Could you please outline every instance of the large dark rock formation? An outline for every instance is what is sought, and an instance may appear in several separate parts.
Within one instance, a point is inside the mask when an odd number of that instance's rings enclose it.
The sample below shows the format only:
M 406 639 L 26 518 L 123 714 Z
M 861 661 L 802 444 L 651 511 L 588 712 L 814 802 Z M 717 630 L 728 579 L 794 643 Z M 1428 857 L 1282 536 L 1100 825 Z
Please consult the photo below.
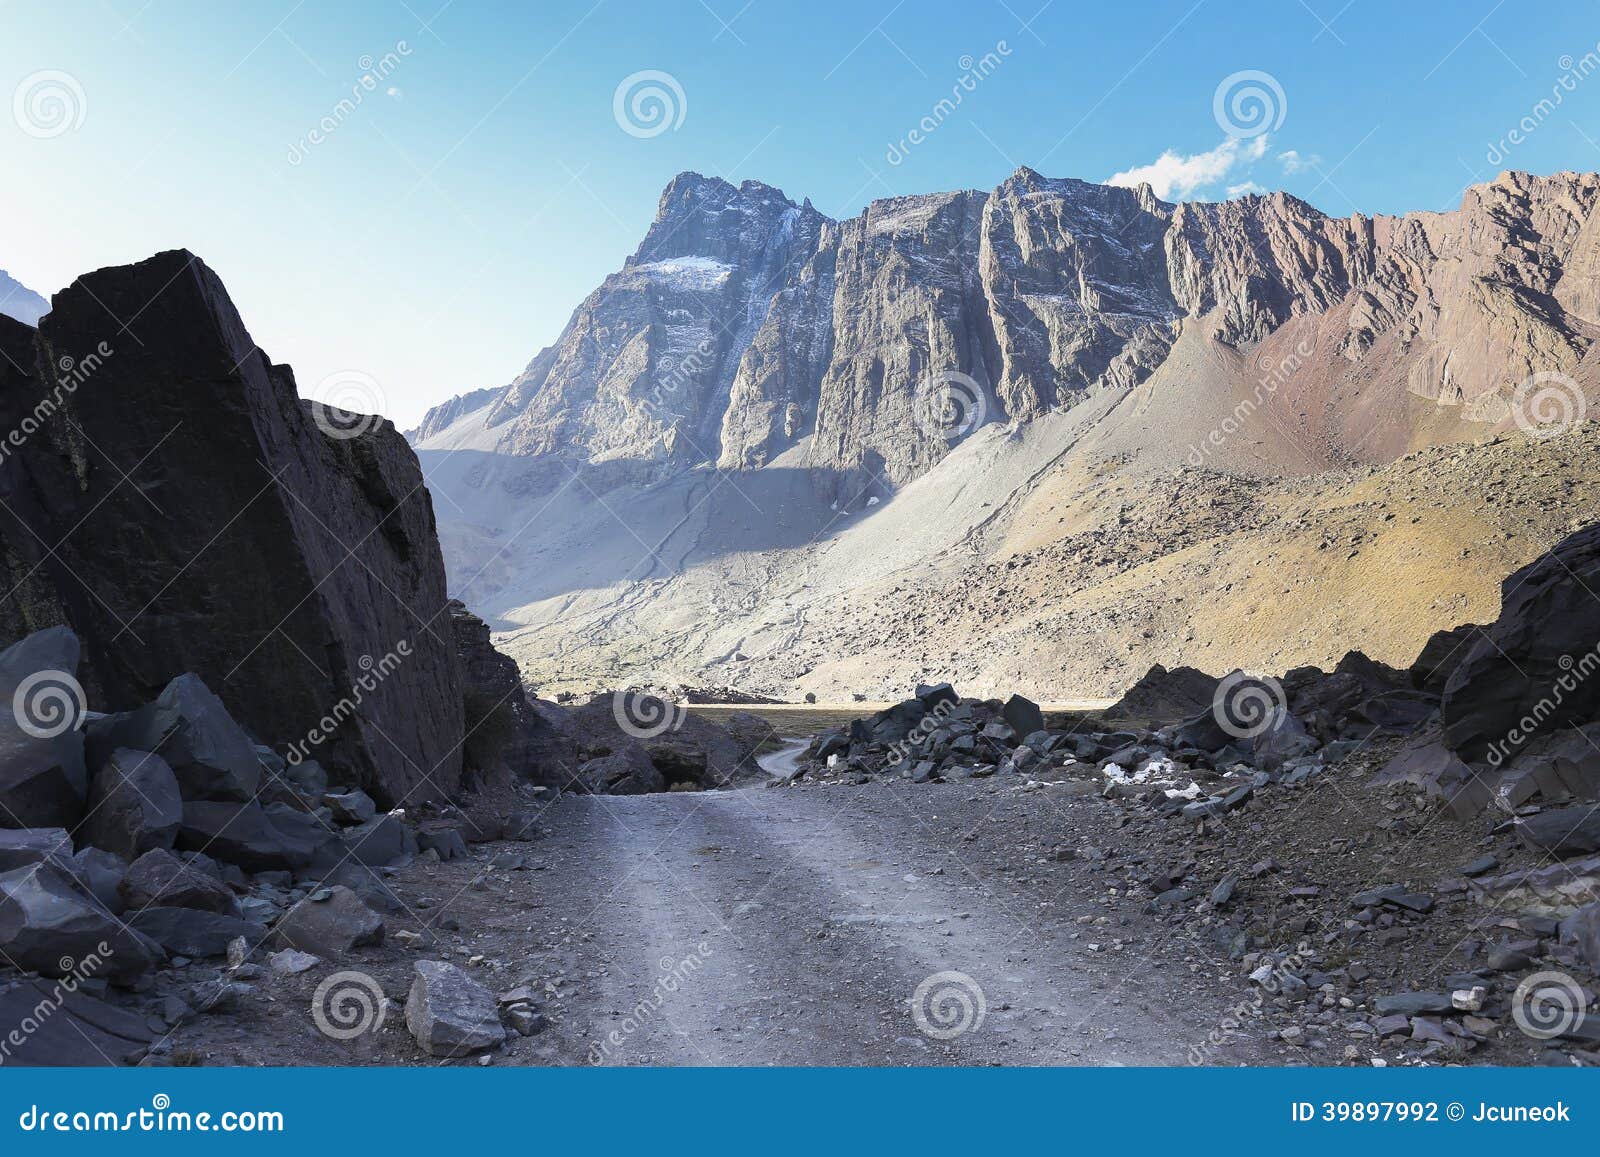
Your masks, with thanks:
M 1599 523 L 1573 533 L 1539 559 L 1505 579 L 1500 619 L 1488 626 L 1455 667 L 1443 694 L 1442 719 L 1445 743 L 1465 759 L 1502 765 L 1537 735 L 1600 718 L 1600 564 L 1600 527 Z
M 216 275 L 190 253 L 178 251 L 84 276 L 56 297 L 36 336 L 0 318 L 5 419 L 45 412 L 0 466 L 0 486 L 7 500 L 3 563 L 15 591 L 0 615 L 9 637 L 65 619 L 84 642 L 84 682 L 98 706 L 136 709 L 185 672 L 195 672 L 259 740 L 283 748 L 318 734 L 314 757 L 385 804 L 448 796 L 460 783 L 463 698 L 432 507 L 415 456 L 398 433 L 384 420 L 339 421 L 297 396 L 293 375 L 257 349 Z

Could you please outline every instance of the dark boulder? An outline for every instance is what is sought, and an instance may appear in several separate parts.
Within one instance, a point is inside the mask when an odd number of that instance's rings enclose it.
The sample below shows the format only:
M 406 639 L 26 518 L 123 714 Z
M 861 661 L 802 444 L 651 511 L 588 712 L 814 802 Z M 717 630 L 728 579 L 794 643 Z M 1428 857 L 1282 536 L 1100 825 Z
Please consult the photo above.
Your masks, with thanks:
M 274 928 L 274 940 L 279 946 L 294 948 L 327 958 L 346 955 L 359 947 L 382 943 L 386 923 L 354 891 L 341 885 L 317 889 L 290 909 Z
M 267 932 L 263 926 L 234 916 L 196 908 L 158 906 L 132 911 L 127 917 L 129 926 L 158 944 L 170 954 L 204 958 L 226 955 L 230 941 L 243 937 L 251 945 L 259 943 Z
M 177 676 L 189 671 L 224 695 L 242 725 L 271 746 L 314 745 L 319 758 L 386 806 L 452 794 L 460 780 L 463 699 L 432 505 L 414 453 L 390 424 L 301 401 L 291 370 L 271 362 L 254 343 L 217 276 L 190 253 L 178 251 L 85 275 L 55 296 L 25 366 L 50 367 L 97 352 L 91 385 L 59 398 L 58 411 L 15 454 L 34 502 L 22 515 L 31 539 L 57 545 L 38 570 L 84 645 L 91 701 L 124 712 L 148 703 Z M 36 373 L 23 379 L 10 403 L 25 410 L 50 396 L 56 387 Z M 20 536 L 7 529 L 5 547 L 21 552 Z
M 422 852 L 433 851 L 442 862 L 464 858 L 468 855 L 466 841 L 460 829 L 455 827 L 434 826 L 420 828 L 416 835 L 419 848 Z
M 919 684 L 915 690 L 915 697 L 922 702 L 929 711 L 938 711 L 942 705 L 946 708 L 953 708 L 959 705 L 960 697 L 949 682 L 942 682 L 937 684 Z
M 423 960 L 414 963 L 414 979 L 405 1004 L 405 1024 L 421 1046 L 432 1056 L 458 1057 L 501 1045 L 506 1035 L 493 994 L 455 965 L 445 962 Z
M 182 800 L 176 775 L 164 759 L 151 752 L 117 747 L 92 778 L 89 805 L 82 835 L 91 845 L 115 853 L 131 862 L 153 848 L 171 849 L 182 819 Z
M 883 746 L 904 743 L 913 731 L 929 713 L 929 707 L 920 699 L 912 698 L 883 709 L 864 720 L 853 720 L 851 726 L 851 743 L 873 744 Z
M 627 692 L 597 696 L 566 715 L 568 732 L 575 738 L 579 755 L 590 761 L 619 755 L 625 757 L 602 768 L 584 765 L 577 770 L 583 789 L 594 793 L 599 782 L 610 778 L 623 785 L 615 794 L 665 790 L 678 783 L 708 789 L 765 776 L 756 761 L 755 747 L 760 737 L 741 727 L 739 735 L 725 726 L 653 696 Z M 639 753 L 655 768 L 655 775 L 635 774 Z
M 1191 747 L 1203 752 L 1213 753 L 1242 741 L 1222 727 L 1212 709 L 1208 707 L 1183 722 L 1175 731 L 1175 742 L 1182 747 Z
M 95 1067 L 137 1064 L 156 1038 L 143 1016 L 106 1002 L 81 990 L 68 991 L 65 985 L 36 979 L 0 992 L 0 1023 L 17 1026 L 33 1020 L 37 1028 L 8 1043 L 4 1058 L 7 1064 L 34 1067 Z M 43 1009 L 51 1010 L 48 1016 L 39 1015 Z
M 418 846 L 412 830 L 394 816 L 385 814 L 374 818 L 365 823 L 345 830 L 341 835 L 350 861 L 369 867 L 399 866 L 410 862 L 416 855 Z
M 126 909 L 119 890 L 128 868 L 127 863 L 116 854 L 96 847 L 85 847 L 73 855 L 71 872 L 81 885 L 113 914 L 120 914 Z
M 140 909 L 155 906 L 197 909 L 230 916 L 240 915 L 239 905 L 231 890 L 215 878 L 187 864 L 165 849 L 154 849 L 141 856 L 128 867 L 118 889 L 127 909 Z
M 1439 698 L 1432 693 L 1407 689 L 1396 689 L 1377 693 L 1361 700 L 1351 707 L 1341 726 L 1341 733 L 1365 739 L 1378 731 L 1408 736 L 1438 714 Z
M 1600 810 L 1590 803 L 1540 812 L 1519 821 L 1517 832 L 1525 845 L 1537 852 L 1561 858 L 1600 851 Z
M 72 842 L 67 830 L 60 828 L 33 828 L 29 829 L 0 829 L 0 872 L 47 861 L 58 861 L 58 866 L 64 866 L 63 861 L 72 856 Z
M 365 823 L 376 817 L 376 806 L 373 800 L 364 792 L 357 790 L 344 793 L 332 793 L 324 796 L 323 801 L 332 813 L 336 823 L 353 825 Z
M 1484 628 L 1475 624 L 1464 624 L 1453 628 L 1439 631 L 1429 638 L 1408 671 L 1411 684 L 1415 689 L 1442 695 L 1452 672 L 1482 638 Z
M 75 827 L 83 814 L 88 785 L 80 726 L 85 707 L 85 695 L 75 676 L 79 658 L 79 642 L 72 630 L 59 626 L 33 633 L 0 652 L 0 827 Z
M 175 774 L 184 800 L 248 800 L 254 796 L 260 784 L 262 768 L 255 745 L 222 703 L 196 674 L 186 673 L 172 680 L 154 701 L 132 711 L 95 720 L 88 728 L 88 756 L 97 766 L 113 758 L 118 748 L 159 754 Z
M 45 862 L 0 873 L 0 942 L 10 962 L 19 967 L 53 977 L 69 976 L 75 968 L 89 968 L 90 975 L 115 981 L 132 981 L 147 972 L 164 955 L 158 945 L 123 923 L 63 871 Z
M 617 752 L 589 760 L 579 766 L 569 787 L 591 794 L 644 794 L 666 790 L 666 781 L 648 756 L 635 744 Z
M 1005 702 L 1001 716 L 1019 738 L 1044 729 L 1045 724 L 1042 712 L 1036 703 L 1018 694 L 1014 694 Z
M 30 474 L 20 455 L 9 451 L 0 456 L 0 581 L 8 596 L 0 600 L 0 640 L 18 640 L 36 632 L 68 623 L 67 612 L 53 577 L 43 567 L 51 539 L 39 540 L 36 528 L 47 523 Z M 34 436 L 41 419 L 36 407 L 50 396 L 41 384 L 36 329 L 0 313 L 0 430 Z M 99 351 L 84 351 L 93 355 L 95 366 Z
M 1600 590 L 1600 526 L 1599 522 L 1568 536 L 1545 555 L 1508 577 L 1502 585 L 1502 607 L 1498 621 L 1488 626 L 1452 671 L 1445 689 L 1441 711 L 1445 742 L 1469 762 L 1504 763 L 1534 736 L 1600 718 L 1600 678 L 1593 678 L 1600 657 L 1600 601 L 1593 592 Z
M 186 802 L 176 845 L 180 850 L 199 852 L 248 871 L 295 870 L 309 866 L 332 837 L 318 827 L 314 818 L 274 804 L 265 809 L 258 802 L 238 803 L 215 801 Z
M 1288 761 L 1316 750 L 1319 745 L 1296 716 L 1286 711 L 1278 712 L 1275 723 L 1262 733 L 1254 737 L 1254 753 L 1256 764 L 1269 771 L 1277 771 Z

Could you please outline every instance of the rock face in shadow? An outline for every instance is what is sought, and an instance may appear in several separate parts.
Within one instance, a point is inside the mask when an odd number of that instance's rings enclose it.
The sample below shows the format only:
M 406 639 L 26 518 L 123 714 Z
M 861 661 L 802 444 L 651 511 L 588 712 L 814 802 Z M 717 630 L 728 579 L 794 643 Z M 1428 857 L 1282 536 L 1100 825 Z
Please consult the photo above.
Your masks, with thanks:
M 450 602 L 449 621 L 463 677 L 465 738 L 462 753 L 467 774 L 482 779 L 506 767 L 544 786 L 559 788 L 568 782 L 580 762 L 573 738 L 540 712 L 524 688 L 516 663 L 491 645 L 489 625 L 458 601 Z
M 257 740 L 276 746 L 309 745 L 308 753 L 387 805 L 449 795 L 460 783 L 463 700 L 432 505 L 413 452 L 388 422 L 328 410 L 298 398 L 292 373 L 257 349 L 217 276 L 190 253 L 174 250 L 135 265 L 92 272 L 57 294 L 29 355 L 15 327 L 0 321 L 8 362 L 40 367 L 28 378 L 6 365 L 5 417 L 47 413 L 0 467 L 0 481 L 20 518 L 3 523 L 6 570 L 31 584 L 0 620 L 15 635 L 65 618 L 84 642 L 83 683 L 102 708 L 128 711 L 155 698 L 176 676 L 195 672 Z
M 1600 523 L 1573 533 L 1538 560 L 1504 580 L 1500 619 L 1486 628 L 1452 671 L 1442 699 L 1442 722 L 1445 743 L 1469 762 L 1487 761 L 1498 767 L 1525 745 L 1535 732 L 1548 732 L 1600 718 L 1600 648 L 1600 530 Z

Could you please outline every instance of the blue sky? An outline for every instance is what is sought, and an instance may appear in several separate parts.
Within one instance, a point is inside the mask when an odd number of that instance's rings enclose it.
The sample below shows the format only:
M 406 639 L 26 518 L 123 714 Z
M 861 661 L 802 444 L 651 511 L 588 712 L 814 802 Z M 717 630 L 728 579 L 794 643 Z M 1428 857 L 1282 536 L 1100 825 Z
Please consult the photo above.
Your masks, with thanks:
M 996 184 L 1021 163 L 1053 176 L 1153 178 L 1168 196 L 1226 197 L 1231 190 L 1284 188 L 1335 214 L 1452 208 L 1465 185 L 1512 166 L 1537 172 L 1600 168 L 1600 74 L 1600 4 L 1521 5 L 1488 1 L 1398 5 L 1370 0 L 1084 4 L 1030 0 L 939 1 L 554 0 L 535 4 L 389 0 L 331 5 L 289 0 L 220 4 L 170 0 L 13 0 L 0 4 L 0 95 L 12 94 L 12 116 L 0 118 L 0 267 L 47 296 L 84 270 L 185 246 L 221 273 L 259 344 L 295 367 L 304 393 L 341 370 L 368 375 L 402 425 L 452 393 L 506 382 L 562 327 L 574 305 L 638 244 L 663 185 L 681 169 L 769 182 L 833 215 L 851 215 L 879 196 Z M 649 71 L 673 108 L 668 126 L 614 107 L 620 83 Z M 1220 122 L 1215 95 L 1227 77 L 1266 94 L 1269 125 Z M 938 106 L 960 86 L 959 106 Z

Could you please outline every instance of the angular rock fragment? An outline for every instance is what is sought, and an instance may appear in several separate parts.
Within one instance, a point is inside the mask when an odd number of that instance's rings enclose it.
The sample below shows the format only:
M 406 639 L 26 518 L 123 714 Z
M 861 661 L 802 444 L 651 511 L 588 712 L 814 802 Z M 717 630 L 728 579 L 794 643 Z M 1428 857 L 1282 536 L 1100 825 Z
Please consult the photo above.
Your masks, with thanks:
M 83 991 L 66 991 L 62 984 L 37 979 L 0 991 L 0 1025 L 19 1026 L 30 1023 L 35 1026 L 32 1032 L 18 1032 L 16 1040 L 8 1041 L 3 1060 L 9 1066 L 68 1067 L 77 1068 L 136 1064 L 156 1038 L 142 1016 L 106 1002 Z
M 1592 593 L 1600 588 L 1600 524 L 1593 524 L 1570 535 L 1545 554 L 1503 580 L 1501 613 L 1456 665 L 1445 688 L 1441 712 L 1445 742 L 1466 760 L 1505 762 L 1533 737 L 1600 717 L 1600 680 L 1582 677 L 1573 669 L 1576 658 L 1600 648 L 1600 602 Z
M 638 794 L 658 792 L 666 789 L 665 779 L 650 758 L 637 745 L 608 755 L 589 760 L 577 767 L 573 782 L 578 789 L 593 794 Z
M 201 801 L 186 803 L 176 846 L 181 850 L 200 852 L 252 872 L 275 870 L 294 870 L 308 866 L 326 843 L 307 828 L 294 828 L 286 815 L 271 817 L 267 809 L 253 801 L 246 803 Z
M 1017 736 L 1025 736 L 1044 729 L 1044 718 L 1041 710 L 1036 703 L 1018 694 L 1013 694 L 1002 707 L 1002 716 Z
M 194 908 L 163 907 L 158 905 L 130 912 L 126 918 L 131 927 L 160 945 L 171 954 L 199 958 L 227 956 L 230 943 L 241 937 L 249 944 L 258 943 L 266 934 L 266 929 L 235 916 Z
M 418 1042 L 432 1056 L 457 1057 L 499 1046 L 506 1037 L 495 998 L 488 990 L 455 965 L 437 961 L 417 961 L 414 965 L 414 980 L 406 1003 L 405 1016 L 407 1027 Z
M 358 790 L 345 793 L 323 795 L 323 802 L 332 810 L 335 821 L 342 824 L 353 825 L 362 824 L 373 819 L 376 815 L 376 806 L 372 799 L 364 792 Z
M 153 702 L 132 711 L 96 720 L 89 728 L 90 757 L 114 760 L 117 748 L 156 753 L 165 760 L 178 780 L 184 800 L 247 800 L 253 797 L 260 783 L 262 768 L 253 743 L 216 695 L 192 672 L 175 677 Z
M 78 637 L 66 627 L 53 627 L 32 634 L 0 652 L 0 826 L 74 828 L 83 814 L 88 785 L 80 724 L 85 708 L 84 692 L 75 677 L 79 654 Z
M 196 909 L 236 918 L 240 916 L 239 904 L 232 891 L 213 877 L 187 864 L 165 849 L 152 849 L 133 862 L 127 869 L 119 888 L 124 904 L 133 911 L 154 906 Z
M 1563 858 L 1600 851 L 1600 809 L 1592 805 L 1576 806 L 1545 811 L 1523 818 L 1518 824 L 1518 835 L 1527 846 L 1541 853 Z
M 397 866 L 409 862 L 417 854 L 417 843 L 411 829 L 394 816 L 385 814 L 343 831 L 342 836 L 348 856 L 353 862 L 370 867 Z
M 126 908 L 119 889 L 129 866 L 118 856 L 96 847 L 85 847 L 73 855 L 71 873 L 99 902 L 115 915 L 120 915 Z
M 95 977 L 130 982 L 149 970 L 163 955 L 161 947 L 125 925 L 59 869 L 45 862 L 0 873 L 0 944 L 16 966 L 57 978 L 97 961 L 90 971 Z
M 0 829 L 0 872 L 53 859 L 70 859 L 72 852 L 72 841 L 66 830 L 59 828 L 31 828 L 27 829 Z
M 386 926 L 381 916 L 366 905 L 356 893 L 341 885 L 317 889 L 286 912 L 273 930 L 274 940 L 280 945 L 325 958 L 347 955 L 357 948 L 382 943 Z
M 38 567 L 93 661 L 85 682 L 98 706 L 123 712 L 140 708 L 185 672 L 223 695 L 238 722 L 263 742 L 286 750 L 318 734 L 317 757 L 387 806 L 408 793 L 450 795 L 460 784 L 463 686 L 444 613 L 448 596 L 432 506 L 414 454 L 392 425 L 379 419 L 352 420 L 299 397 L 293 373 L 260 352 L 215 274 L 191 253 L 173 250 L 132 265 L 89 272 L 55 296 L 24 365 L 51 366 L 109 345 L 89 388 L 57 399 L 59 411 L 17 453 L 39 513 L 24 540 L 60 544 Z M 252 773 L 230 759 L 217 777 L 188 777 L 173 752 L 151 742 L 121 742 L 165 755 L 188 789 L 241 800 Z M 23 412 L 55 387 L 40 373 L 13 403 Z M 100 459 L 140 466 L 134 485 Z
M 89 843 L 114 853 L 131 862 L 152 849 L 171 849 L 182 821 L 182 801 L 178 780 L 164 758 L 151 752 L 117 747 L 94 775 L 90 788 L 88 813 L 83 834 Z

